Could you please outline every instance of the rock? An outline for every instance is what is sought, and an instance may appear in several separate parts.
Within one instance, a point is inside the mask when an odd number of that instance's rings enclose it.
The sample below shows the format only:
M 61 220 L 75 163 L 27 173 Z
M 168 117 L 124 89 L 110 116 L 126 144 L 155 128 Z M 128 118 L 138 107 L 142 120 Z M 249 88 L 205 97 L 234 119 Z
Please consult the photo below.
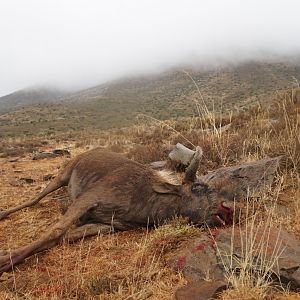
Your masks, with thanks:
M 47 174 L 43 176 L 43 181 L 48 181 L 54 178 L 55 177 L 54 174 L 50 173 L 51 174 Z
M 24 178 L 19 178 L 18 181 L 23 182 L 29 184 L 31 184 L 35 182 L 35 180 L 31 178 L 27 178 L 23 177 Z
M 296 271 L 291 274 L 291 279 L 299 285 L 300 283 L 300 266 Z
M 187 249 L 184 249 L 177 254 L 177 259 L 174 266 L 177 270 L 181 271 L 189 283 L 200 281 L 207 279 L 212 280 L 219 280 L 223 281 L 225 278 L 222 270 L 219 266 L 219 263 L 215 252 L 214 243 L 213 239 L 207 234 L 206 234 L 193 240 L 189 242 Z
M 55 154 L 57 156 L 66 156 L 70 157 L 71 155 L 70 151 L 69 151 L 65 149 L 55 149 L 54 151 L 53 149 L 53 154 Z
M 25 184 L 31 184 L 35 182 L 35 180 L 31 178 L 20 178 L 18 179 L 9 181 L 9 184 L 13 186 L 18 187 L 23 186 Z
M 16 180 L 10 180 L 9 183 L 11 186 L 18 187 L 23 186 L 23 183 L 20 182 Z
M 287 232 L 273 227 L 262 226 L 250 226 L 241 228 L 237 227 L 234 230 L 230 227 L 212 230 L 211 233 L 205 233 L 200 237 L 195 238 L 189 242 L 189 245 L 177 252 L 176 259 L 171 261 L 176 270 L 181 270 L 189 284 L 183 292 L 179 290 L 182 295 L 187 295 L 196 291 L 202 291 L 203 280 L 208 280 L 213 283 L 222 282 L 226 282 L 226 274 L 225 270 L 232 272 L 240 270 L 243 263 L 251 258 L 247 265 L 254 276 L 260 272 L 263 267 L 269 267 L 272 280 L 276 284 L 282 283 L 284 285 L 295 291 L 300 291 L 300 242 Z M 201 299 L 203 298 L 186 298 L 185 299 Z M 187 290 L 190 284 L 190 291 Z M 204 292 L 203 297 L 207 297 Z M 183 299 L 183 296 L 177 299 Z
M 207 187 L 206 195 L 213 203 L 213 199 L 218 199 L 217 202 L 224 201 L 242 200 L 243 198 L 256 197 L 260 196 L 263 192 L 267 190 L 272 183 L 280 161 L 282 156 L 272 158 L 268 158 L 257 161 L 245 163 L 235 166 L 220 168 L 197 178 L 200 184 Z M 188 165 L 195 153 L 195 152 L 178 143 L 173 150 L 168 154 L 172 162 L 178 162 L 184 166 Z
M 254 261 L 260 262 L 258 261 L 263 258 L 259 255 L 263 254 L 264 265 L 272 266 L 271 270 L 274 274 L 274 279 L 278 275 L 283 283 L 290 285 L 290 288 L 295 290 L 300 289 L 300 241 L 297 240 L 284 230 L 281 230 L 274 227 L 266 227 L 261 225 L 254 228 L 249 227 L 248 229 L 244 228 L 240 231 L 237 227 L 234 231 L 230 228 L 221 230 L 216 240 L 219 251 L 225 253 L 225 252 L 230 253 L 231 248 L 235 257 L 243 258 L 250 251 Z M 237 268 L 236 260 L 232 260 L 232 267 L 233 269 Z
M 19 157 L 13 157 L 11 158 L 10 158 L 6 161 L 11 162 L 17 162 L 19 159 Z
M 207 185 L 212 193 L 222 197 L 226 200 L 241 200 L 241 199 L 249 196 L 256 197 L 262 194 L 269 186 L 273 181 L 277 169 L 279 165 L 279 162 L 282 157 L 270 158 L 242 164 L 235 166 L 221 168 L 211 172 L 206 175 L 199 177 L 199 180 Z
M 60 156 L 67 156 L 69 157 L 71 155 L 69 151 L 65 149 L 56 149 L 51 152 L 40 152 L 35 154 L 32 158 L 32 160 L 38 160 L 48 158 L 52 158 Z
M 191 284 L 190 284 L 185 287 L 180 288 L 176 291 L 175 295 L 175 299 L 178 300 L 206 300 L 214 298 L 221 292 L 226 289 L 226 283 L 221 281 L 203 281 Z
M 53 158 L 58 156 L 56 155 L 52 152 L 41 152 L 34 154 L 34 156 L 32 158 L 32 160 L 39 160 L 49 158 Z

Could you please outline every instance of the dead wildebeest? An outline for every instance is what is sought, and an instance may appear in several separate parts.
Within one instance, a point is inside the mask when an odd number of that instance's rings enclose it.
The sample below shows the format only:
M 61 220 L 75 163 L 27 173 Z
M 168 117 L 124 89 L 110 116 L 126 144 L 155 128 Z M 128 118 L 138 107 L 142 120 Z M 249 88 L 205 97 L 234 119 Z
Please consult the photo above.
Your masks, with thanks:
M 200 177 L 196 176 L 202 154 L 201 148 L 192 151 L 177 143 L 169 158 L 188 165 L 183 180 L 180 181 L 176 175 L 172 176 L 128 159 L 122 155 L 101 149 L 95 149 L 82 154 L 73 159 L 49 185 L 33 200 L 17 207 L 0 212 L 0 219 L 23 208 L 31 206 L 39 202 L 45 196 L 61 187 L 68 185 L 70 197 L 72 201 L 64 215 L 44 234 L 37 240 L 28 245 L 10 252 L 0 250 L 0 273 L 9 270 L 15 265 L 21 262 L 28 256 L 51 247 L 58 243 L 62 238 L 71 241 L 87 236 L 119 230 L 126 230 L 141 227 L 157 225 L 176 216 L 186 217 L 192 224 L 199 225 L 217 226 L 233 223 L 233 200 L 240 200 L 249 196 L 249 190 L 254 196 L 258 196 L 265 187 L 272 183 L 273 178 L 279 163 L 280 157 L 264 159 L 256 162 L 246 163 L 231 167 L 221 168 Z M 73 228 L 72 224 L 78 226 Z
M 7 271 L 30 255 L 53 246 L 63 238 L 73 241 L 82 237 L 103 233 L 107 233 L 113 230 L 125 230 L 159 224 L 175 216 L 184 216 L 192 223 L 198 225 L 204 224 L 219 225 L 232 222 L 232 210 L 223 203 L 210 203 L 205 195 L 206 186 L 196 180 L 196 174 L 202 154 L 201 148 L 197 149 L 185 173 L 183 184 L 166 176 L 161 172 L 126 158 L 122 155 L 97 148 L 82 154 L 73 159 L 47 187 L 32 201 L 8 210 L 0 212 L 0 219 L 4 218 L 10 214 L 23 208 L 31 206 L 39 202 L 45 196 L 61 187 L 68 185 L 70 197 L 72 201 L 65 214 L 44 234 L 37 240 L 28 245 L 10 252 L 0 251 L 0 272 Z M 79 221 L 79 226 L 75 228 L 70 227 Z

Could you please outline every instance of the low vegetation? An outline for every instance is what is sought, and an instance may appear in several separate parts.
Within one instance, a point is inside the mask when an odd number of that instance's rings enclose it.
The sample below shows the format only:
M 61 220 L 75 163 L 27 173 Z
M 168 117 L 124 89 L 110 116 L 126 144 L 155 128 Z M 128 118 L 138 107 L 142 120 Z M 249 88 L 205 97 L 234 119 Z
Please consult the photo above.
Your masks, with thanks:
M 299 78 L 300 70 L 299 66 L 286 62 L 280 63 L 251 61 L 241 64 L 212 69 L 192 68 L 184 70 L 171 70 L 161 73 L 118 80 L 75 93 L 67 94 L 58 91 L 38 89 L 30 92 L 25 90 L 0 98 L 0 138 L 22 136 L 29 138 L 37 136 L 50 138 L 67 132 L 75 135 L 79 131 L 89 132 L 134 125 L 139 114 L 150 116 L 160 120 L 179 119 L 199 114 L 199 110 L 195 102 L 199 95 L 194 83 L 196 83 L 210 111 L 223 112 L 239 111 L 244 108 L 249 109 L 255 106 L 259 101 L 262 106 L 269 102 L 271 95 L 276 91 L 285 89 L 293 84 L 298 84 L 296 78 Z M 5 114 L 9 108 L 15 111 Z M 33 106 L 21 106 L 31 103 Z
M 193 100 L 200 108 L 194 117 L 165 121 L 159 121 L 140 114 L 137 125 L 103 131 L 86 130 L 64 133 L 54 130 L 52 134 L 34 138 L 15 136 L 3 138 L 0 143 L 1 161 L 1 171 L 0 207 L 13 206 L 31 198 L 47 183 L 43 181 L 43 175 L 51 173 L 55 174 L 66 159 L 62 157 L 39 161 L 30 161 L 32 152 L 57 148 L 69 148 L 74 155 L 97 146 L 106 147 L 114 151 L 124 153 L 134 160 L 145 163 L 166 159 L 170 145 L 180 142 L 188 147 L 200 145 L 203 149 L 204 155 L 199 173 L 205 173 L 214 168 L 255 160 L 266 157 L 283 156 L 282 162 L 273 187 L 266 195 L 253 204 L 253 211 L 245 219 L 258 220 L 267 225 L 272 215 L 273 226 L 280 226 L 300 239 L 300 173 L 300 103 L 294 100 L 290 93 L 284 91 L 273 95 L 271 100 L 263 105 L 259 103 L 252 107 L 234 112 L 228 111 L 222 114 L 207 108 L 204 101 L 198 93 Z M 153 230 L 144 229 L 91 238 L 70 245 L 65 243 L 46 252 L 30 258 L 12 273 L 5 273 L 0 279 L 0 299 L 172 299 L 177 288 L 183 286 L 186 282 L 181 273 L 174 270 L 169 261 L 172 251 L 185 243 L 192 236 L 201 236 L 204 229 L 195 228 L 181 220 L 174 220 Z M 14 215 L 0 223 L 0 231 L 10 233 L 0 236 L 1 248 L 10 249 L 26 244 L 45 231 L 48 225 L 59 216 L 59 200 L 65 199 L 65 192 L 58 191 L 48 197 L 37 206 Z M 298 295 L 282 289 L 274 290 L 269 283 L 268 273 L 256 274 L 256 279 L 249 278 L 246 266 L 243 277 L 228 272 L 228 278 L 232 288 L 221 295 L 221 299 L 300 299 Z M 11 182 L 24 175 L 34 179 L 34 183 L 15 187 Z M 18 160 L 10 162 L 10 158 L 18 156 Z M 249 261 L 240 264 L 248 265 L 254 262 Z M 264 270 L 271 266 L 265 265 Z

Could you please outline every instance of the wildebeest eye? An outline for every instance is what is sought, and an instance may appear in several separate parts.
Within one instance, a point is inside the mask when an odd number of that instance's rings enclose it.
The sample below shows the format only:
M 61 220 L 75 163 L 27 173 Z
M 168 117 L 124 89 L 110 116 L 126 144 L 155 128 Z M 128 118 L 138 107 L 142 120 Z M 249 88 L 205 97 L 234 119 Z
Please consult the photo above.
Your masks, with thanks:
M 206 194 L 209 190 L 209 189 L 208 185 L 202 182 L 198 182 L 194 183 L 191 187 L 191 192 L 192 192 L 199 195 Z

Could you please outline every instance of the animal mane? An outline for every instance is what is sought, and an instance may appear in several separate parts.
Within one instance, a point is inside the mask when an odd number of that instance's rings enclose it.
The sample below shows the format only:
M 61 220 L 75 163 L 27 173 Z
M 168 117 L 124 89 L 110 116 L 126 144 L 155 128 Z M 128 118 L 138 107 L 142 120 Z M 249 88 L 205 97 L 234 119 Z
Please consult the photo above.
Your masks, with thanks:
M 173 185 L 181 185 L 182 183 L 180 179 L 179 178 L 176 173 L 170 170 L 159 170 L 161 171 L 157 171 L 157 173 L 159 176 L 163 181 Z

